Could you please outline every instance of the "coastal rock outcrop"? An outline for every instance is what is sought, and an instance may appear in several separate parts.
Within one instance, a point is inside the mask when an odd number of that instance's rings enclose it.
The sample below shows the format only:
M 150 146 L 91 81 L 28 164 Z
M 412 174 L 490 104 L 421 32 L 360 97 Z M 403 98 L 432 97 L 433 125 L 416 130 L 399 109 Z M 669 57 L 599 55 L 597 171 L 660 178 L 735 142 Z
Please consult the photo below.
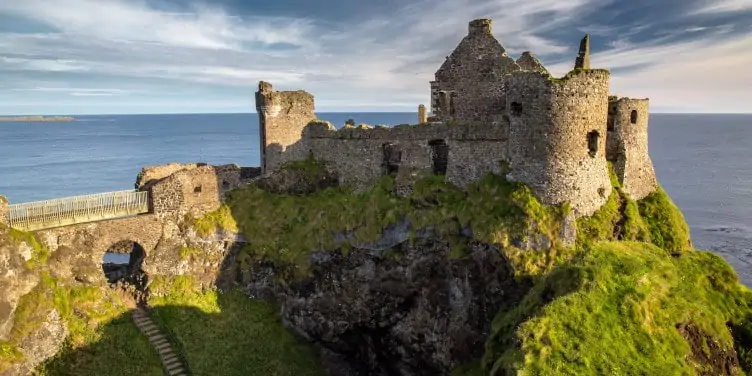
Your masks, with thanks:
M 67 328 L 56 310 L 50 306 L 38 303 L 43 299 L 52 300 L 51 292 L 45 284 L 44 275 L 39 268 L 45 257 L 38 244 L 26 234 L 13 231 L 0 223 L 0 299 L 0 345 L 2 352 L 0 359 L 0 376 L 15 376 L 26 375 L 46 359 L 56 354 L 68 334 Z
M 281 314 L 285 323 L 306 338 L 323 348 L 326 362 L 333 375 L 445 375 L 458 364 L 480 356 L 493 317 L 502 305 L 517 304 L 525 290 L 515 279 L 509 263 L 498 248 L 476 243 L 470 256 L 452 260 L 450 246 L 440 241 L 427 239 L 413 244 L 400 244 L 386 252 L 354 249 L 345 255 L 340 252 L 311 253 L 310 277 L 285 286 L 276 282 L 281 271 L 270 265 L 257 265 L 245 287 L 250 296 L 276 298 L 281 306 Z

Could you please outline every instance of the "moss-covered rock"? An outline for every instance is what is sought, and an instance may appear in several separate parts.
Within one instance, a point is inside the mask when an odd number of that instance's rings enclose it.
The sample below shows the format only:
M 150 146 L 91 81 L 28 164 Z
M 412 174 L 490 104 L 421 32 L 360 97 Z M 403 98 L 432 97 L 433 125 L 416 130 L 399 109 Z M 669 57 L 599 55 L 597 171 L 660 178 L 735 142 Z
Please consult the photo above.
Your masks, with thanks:
M 739 283 L 733 270 L 722 258 L 707 252 L 695 251 L 672 257 L 667 251 L 646 243 L 609 242 L 597 244 L 588 252 L 558 266 L 535 285 L 519 306 L 499 313 L 493 322 L 493 332 L 488 341 L 483 363 L 487 375 L 536 374 L 620 374 L 633 370 L 646 374 L 733 374 L 737 363 L 732 334 L 727 327 L 728 322 L 743 322 L 750 312 L 752 293 Z M 703 351 L 683 328 L 694 327 L 694 336 L 713 343 Z M 724 363 L 712 357 L 713 351 L 728 362 Z M 718 370 L 732 370 L 727 373 Z

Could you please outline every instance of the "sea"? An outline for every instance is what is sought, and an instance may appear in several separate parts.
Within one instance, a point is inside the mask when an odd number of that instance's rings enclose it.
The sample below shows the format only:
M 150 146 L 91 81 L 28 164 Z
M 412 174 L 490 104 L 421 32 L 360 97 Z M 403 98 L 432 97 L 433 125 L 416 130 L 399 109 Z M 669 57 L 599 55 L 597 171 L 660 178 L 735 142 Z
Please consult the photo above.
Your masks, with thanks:
M 259 166 L 258 116 L 254 113 L 243 114 L 127 115 L 76 116 L 76 122 L 44 123 L 0 123 L 0 194 L 5 195 L 11 203 L 16 203 L 120 190 L 133 189 L 137 174 L 143 166 L 159 165 L 172 162 L 222 164 L 236 163 L 242 166 Z M 695 248 L 709 250 L 722 256 L 734 267 L 743 283 L 752 287 L 752 114 L 651 114 L 649 128 L 649 151 L 660 183 L 683 212 L 689 224 Z M 341 126 L 350 117 L 358 123 L 390 125 L 415 122 L 417 115 L 413 113 L 342 113 L 317 113 L 320 118 Z

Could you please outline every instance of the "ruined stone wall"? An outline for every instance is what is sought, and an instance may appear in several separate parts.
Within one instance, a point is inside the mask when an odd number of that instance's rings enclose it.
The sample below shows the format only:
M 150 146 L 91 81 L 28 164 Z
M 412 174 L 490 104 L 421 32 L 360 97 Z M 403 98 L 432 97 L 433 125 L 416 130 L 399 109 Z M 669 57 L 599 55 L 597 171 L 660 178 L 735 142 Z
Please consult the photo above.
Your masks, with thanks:
M 509 159 L 511 170 L 508 179 L 527 183 L 544 204 L 558 204 L 569 202 L 577 216 L 590 215 L 606 202 L 611 189 L 606 160 L 606 131 L 609 85 L 609 72 L 602 70 L 574 71 L 561 79 L 552 79 L 537 72 L 517 72 L 507 78 L 507 108 L 510 117 L 509 134 Z M 594 142 L 595 150 L 589 150 L 590 132 L 597 132 Z
M 618 177 L 624 191 L 633 199 L 638 200 L 643 198 L 654 191 L 657 186 L 657 180 L 651 159 L 648 152 L 648 135 L 649 103 L 648 99 L 613 98 L 609 103 L 608 135 L 608 153 L 607 157 L 613 164 L 615 172 Z
M 274 91 L 271 84 L 261 81 L 259 85 L 259 90 L 256 94 L 256 106 L 259 118 L 261 161 L 262 171 L 274 170 L 287 160 L 295 159 L 299 157 L 298 153 L 305 149 L 301 147 L 293 150 L 286 150 L 291 145 L 299 143 L 302 131 L 306 124 L 315 119 L 314 108 L 314 99 L 312 95 L 304 91 Z
M 508 128 L 503 124 L 493 124 L 448 125 L 440 123 L 417 125 L 399 125 L 392 128 L 383 127 L 369 128 L 365 127 L 336 129 L 328 123 L 313 122 L 304 131 L 305 143 L 315 158 L 325 160 L 339 175 L 341 184 L 367 187 L 386 172 L 384 144 L 392 144 L 393 153 L 399 153 L 397 180 L 398 185 L 403 179 L 407 185 L 411 180 L 433 173 L 433 150 L 429 143 L 435 140 L 443 140 L 448 148 L 446 176 L 448 181 L 462 187 L 489 172 L 499 172 L 501 161 L 505 159 Z
M 196 167 L 180 170 L 160 180 L 152 181 L 147 188 L 150 192 L 151 206 L 152 212 L 160 216 L 181 216 L 189 213 L 197 217 L 217 209 L 224 200 L 226 193 L 243 185 L 261 172 L 257 170 L 249 171 L 237 165 L 231 164 L 219 166 L 201 165 Z
M 516 62 L 508 56 L 505 50 L 492 34 L 491 27 L 491 20 L 479 19 L 470 22 L 468 33 L 435 74 L 435 81 L 431 82 L 432 102 L 431 108 L 434 115 L 445 121 L 454 121 L 458 123 L 481 122 L 489 123 L 501 120 L 504 110 L 504 75 L 521 69 Z
M 137 176 L 135 188 L 139 190 L 150 184 L 167 177 L 179 171 L 183 170 L 196 168 L 199 164 L 194 163 L 190 164 L 170 163 L 170 164 L 155 166 L 149 166 L 142 168 L 142 169 Z

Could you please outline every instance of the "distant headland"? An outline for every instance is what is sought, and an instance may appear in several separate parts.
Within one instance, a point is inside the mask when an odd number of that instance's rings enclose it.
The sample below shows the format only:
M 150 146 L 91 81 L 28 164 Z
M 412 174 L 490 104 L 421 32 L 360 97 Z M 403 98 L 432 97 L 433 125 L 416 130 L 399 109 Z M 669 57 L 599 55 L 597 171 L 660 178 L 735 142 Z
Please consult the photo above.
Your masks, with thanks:
M 0 122 L 62 122 L 75 121 L 75 118 L 67 116 L 53 116 L 49 117 L 39 116 L 19 116 L 15 117 L 0 117 Z

